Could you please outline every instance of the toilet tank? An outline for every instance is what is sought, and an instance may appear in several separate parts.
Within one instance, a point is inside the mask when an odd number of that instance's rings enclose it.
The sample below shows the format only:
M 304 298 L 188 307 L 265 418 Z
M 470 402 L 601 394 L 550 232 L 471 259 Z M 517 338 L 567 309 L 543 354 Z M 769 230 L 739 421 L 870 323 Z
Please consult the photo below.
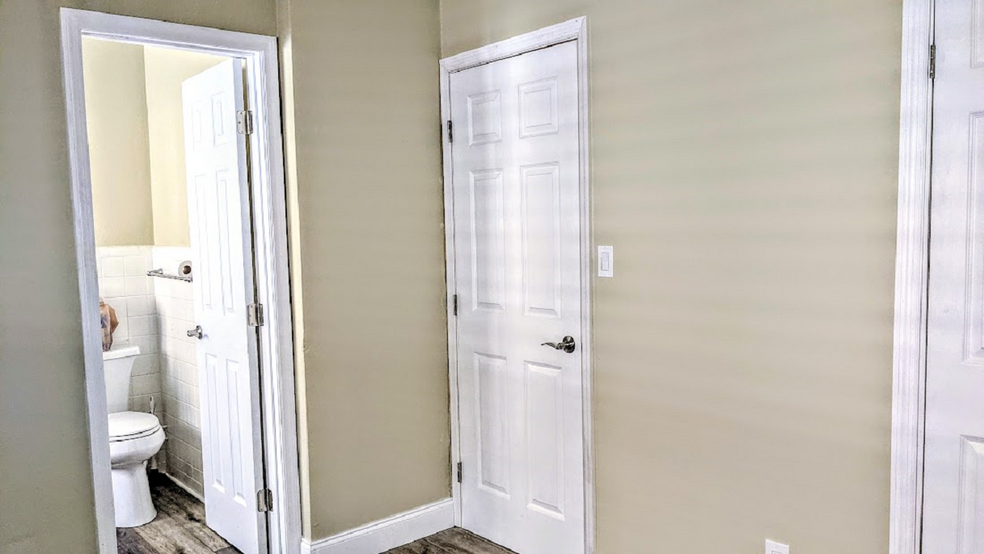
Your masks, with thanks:
M 108 409 L 108 413 L 113 413 L 127 411 L 130 386 L 130 379 L 134 361 L 140 350 L 138 346 L 120 345 L 115 345 L 110 350 L 103 353 L 104 369 Z

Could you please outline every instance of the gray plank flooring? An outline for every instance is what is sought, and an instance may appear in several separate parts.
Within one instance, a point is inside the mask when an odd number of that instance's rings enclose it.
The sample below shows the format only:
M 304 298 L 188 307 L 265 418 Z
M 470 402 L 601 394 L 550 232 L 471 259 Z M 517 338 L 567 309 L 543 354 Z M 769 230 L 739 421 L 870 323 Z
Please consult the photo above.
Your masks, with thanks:
M 452 528 L 406 545 L 390 550 L 383 554 L 515 554 L 514 552 L 487 540 L 461 528 Z
M 152 471 L 150 477 L 152 498 L 159 515 L 151 522 L 138 528 L 117 529 L 118 554 L 242 554 L 205 525 L 204 505 L 165 476 Z M 403 546 L 392 549 L 383 554 L 517 554 L 461 528 L 452 528 Z
M 117 529 L 118 554 L 240 554 L 240 552 L 229 544 L 205 525 L 205 515 L 202 503 L 174 483 L 168 477 L 154 472 L 150 472 L 151 495 L 158 514 L 152 522 L 140 527 L 125 529 Z

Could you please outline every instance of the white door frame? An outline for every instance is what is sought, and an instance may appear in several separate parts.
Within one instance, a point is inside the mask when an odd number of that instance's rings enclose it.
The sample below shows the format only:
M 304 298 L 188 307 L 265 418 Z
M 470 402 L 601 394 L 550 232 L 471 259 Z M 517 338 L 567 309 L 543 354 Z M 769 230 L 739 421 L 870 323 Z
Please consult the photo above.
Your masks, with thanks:
M 891 481 L 889 554 L 920 554 L 921 547 L 924 428 L 925 416 L 926 356 L 929 253 L 932 122 L 932 81 L 930 77 L 930 48 L 933 43 L 933 16 L 934 0 L 903 0 L 903 17 L 897 242 L 895 293 Z
M 586 17 L 580 17 L 440 60 L 440 86 L 446 241 L 446 269 L 451 438 L 452 493 L 455 525 L 461 525 L 462 510 L 460 485 L 456 477 L 456 469 L 460 460 L 459 443 L 459 425 L 457 347 L 456 319 L 454 315 L 453 297 L 455 293 L 453 192 L 452 187 L 452 154 L 446 122 L 450 119 L 450 74 L 561 43 L 576 41 L 578 54 L 580 203 L 581 303 L 582 338 L 580 351 L 582 366 L 584 493 L 585 554 L 594 552 L 595 534 L 594 454 L 592 424 L 591 306 L 592 270 L 592 237 L 590 225 L 588 74 L 588 59 Z
M 106 416 L 107 410 L 103 372 L 90 169 L 83 82 L 82 37 L 86 36 L 242 58 L 247 69 L 246 98 L 253 115 L 255 132 L 249 137 L 257 300 L 265 306 L 265 323 L 259 330 L 265 469 L 265 479 L 274 496 L 274 505 L 268 521 L 270 551 L 291 554 L 300 553 L 301 530 L 294 369 L 287 245 L 287 227 L 283 152 L 281 130 L 277 38 L 258 35 L 80 10 L 61 8 L 61 40 L 76 249 L 81 307 L 90 449 L 100 554 L 115 554 L 117 550 Z

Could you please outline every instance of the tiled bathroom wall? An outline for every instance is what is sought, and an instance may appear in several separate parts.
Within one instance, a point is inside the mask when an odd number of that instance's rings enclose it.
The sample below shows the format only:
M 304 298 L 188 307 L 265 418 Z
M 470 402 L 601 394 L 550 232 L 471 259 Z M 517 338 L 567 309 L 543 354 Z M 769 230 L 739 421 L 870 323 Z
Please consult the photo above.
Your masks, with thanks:
M 160 355 L 162 386 L 165 409 L 164 421 L 168 428 L 167 470 L 170 475 L 198 494 L 203 494 L 201 420 L 196 339 L 187 337 L 186 331 L 195 327 L 192 283 L 159 278 L 154 280 L 154 292 L 160 332 Z M 191 258 L 191 249 L 179 247 L 153 247 L 153 266 L 169 273 L 176 273 L 178 264 Z
M 119 324 L 114 334 L 114 345 L 127 344 L 140 346 L 140 353 L 135 360 L 131 378 L 130 401 L 130 411 L 150 411 L 151 397 L 155 399 L 155 413 L 160 417 L 163 411 L 162 392 L 158 351 L 159 347 L 157 311 L 150 279 L 146 275 L 151 263 L 152 246 L 125 246 L 121 247 L 97 247 L 97 260 L 100 294 L 104 301 L 115 309 Z
M 100 294 L 104 301 L 116 310 L 119 325 L 114 335 L 114 345 L 128 344 L 139 346 L 141 352 L 135 361 L 131 379 L 130 411 L 149 411 L 152 396 L 154 400 L 154 411 L 166 428 L 167 441 L 157 457 L 158 467 L 199 495 L 203 494 L 203 472 L 200 399 L 196 339 L 187 337 L 186 331 L 195 327 L 192 284 L 184 281 L 147 277 L 147 270 L 161 269 L 170 274 L 176 273 L 178 264 L 191 258 L 191 249 L 186 247 L 127 246 L 123 247 L 97 247 L 97 254 Z

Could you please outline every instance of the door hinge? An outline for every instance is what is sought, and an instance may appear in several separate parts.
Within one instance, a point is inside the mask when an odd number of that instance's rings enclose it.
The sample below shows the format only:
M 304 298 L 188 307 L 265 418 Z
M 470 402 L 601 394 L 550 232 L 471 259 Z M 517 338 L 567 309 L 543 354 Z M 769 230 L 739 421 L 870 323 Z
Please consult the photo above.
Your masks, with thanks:
M 457 475 L 456 478 L 458 483 L 462 483 L 462 462 L 458 462 L 457 464 L 456 471 Z
M 271 489 L 264 488 L 257 491 L 257 508 L 258 512 L 269 512 L 273 511 L 273 497 Z
M 458 296 L 456 293 L 452 298 L 452 303 L 453 315 L 456 316 L 458 315 Z
M 264 317 L 263 304 L 249 304 L 247 307 L 247 322 L 250 327 L 260 327 L 264 325 Z
M 253 133 L 253 121 L 252 112 L 248 110 L 238 110 L 236 113 L 236 119 L 237 133 L 245 135 L 249 135 Z
M 935 80 L 936 68 L 936 48 L 935 44 L 930 46 L 929 74 L 929 78 L 932 80 Z
M 453 129 L 452 122 L 451 120 L 447 120 L 447 127 L 448 141 L 449 143 L 453 142 Z

